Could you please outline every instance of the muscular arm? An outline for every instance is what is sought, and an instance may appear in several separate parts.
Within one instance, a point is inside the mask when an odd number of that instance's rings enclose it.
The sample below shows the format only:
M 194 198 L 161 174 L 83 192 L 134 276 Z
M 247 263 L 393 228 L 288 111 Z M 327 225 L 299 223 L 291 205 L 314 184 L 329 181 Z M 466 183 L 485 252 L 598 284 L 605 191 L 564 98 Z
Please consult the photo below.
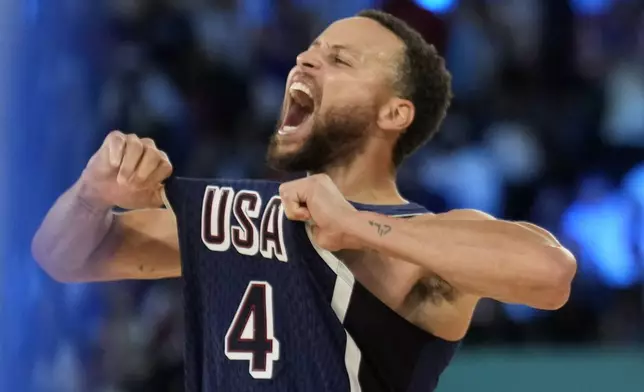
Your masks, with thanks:
M 559 244 L 549 232 L 530 224 L 497 220 L 486 214 L 471 210 L 456 210 L 449 213 L 404 220 L 392 218 L 368 212 L 358 212 L 351 221 L 349 231 L 362 246 L 373 249 L 388 255 L 409 261 L 437 274 L 461 292 L 480 297 L 487 297 L 510 303 L 520 303 L 543 309 L 558 309 L 568 300 L 571 281 L 576 271 L 576 263 L 573 255 Z
M 176 225 L 171 210 L 153 209 L 128 212 L 123 214 L 114 214 L 109 207 L 98 208 L 82 200 L 79 182 L 58 199 L 47 215 L 32 241 L 32 254 L 45 271 L 56 280 L 64 282 L 97 281 L 106 281 L 128 279 L 154 279 L 181 276 Z

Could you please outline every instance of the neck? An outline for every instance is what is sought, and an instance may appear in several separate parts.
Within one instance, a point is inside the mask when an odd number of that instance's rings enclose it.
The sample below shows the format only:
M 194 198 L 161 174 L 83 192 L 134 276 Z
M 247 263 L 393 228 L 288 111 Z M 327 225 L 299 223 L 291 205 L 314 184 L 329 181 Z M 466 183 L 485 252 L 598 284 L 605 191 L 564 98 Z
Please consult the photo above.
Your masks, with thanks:
M 332 179 L 334 183 L 346 198 L 351 201 L 364 204 L 386 205 L 393 204 L 402 204 L 406 202 L 399 193 L 396 184 L 396 175 L 389 162 L 391 162 L 389 158 L 382 159 L 382 155 L 378 154 L 370 154 L 367 150 L 357 156 L 351 162 L 338 166 L 329 167 L 324 172 Z

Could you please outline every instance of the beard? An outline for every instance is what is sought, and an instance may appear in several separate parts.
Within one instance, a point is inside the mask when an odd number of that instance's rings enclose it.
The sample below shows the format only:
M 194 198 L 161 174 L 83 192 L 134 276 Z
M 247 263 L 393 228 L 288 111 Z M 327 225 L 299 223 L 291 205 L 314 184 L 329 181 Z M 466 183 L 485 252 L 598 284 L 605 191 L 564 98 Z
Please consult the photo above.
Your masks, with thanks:
M 296 151 L 288 153 L 280 153 L 277 133 L 272 136 L 267 153 L 267 162 L 270 167 L 276 170 L 290 172 L 298 172 L 305 171 L 313 173 L 320 173 L 332 167 L 349 163 L 355 156 L 363 151 L 368 135 L 368 130 L 375 116 L 374 108 L 343 106 L 345 107 L 330 109 L 324 117 L 320 116 L 315 116 L 310 136 L 306 139 L 301 147 Z

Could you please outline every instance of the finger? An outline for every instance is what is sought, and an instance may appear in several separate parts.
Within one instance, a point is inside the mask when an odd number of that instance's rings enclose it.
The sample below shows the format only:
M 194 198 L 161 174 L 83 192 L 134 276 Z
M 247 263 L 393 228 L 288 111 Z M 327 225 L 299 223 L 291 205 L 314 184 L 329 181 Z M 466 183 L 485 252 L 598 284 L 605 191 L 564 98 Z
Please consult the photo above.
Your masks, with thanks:
M 294 180 L 294 182 L 282 184 L 279 189 L 280 196 L 284 207 L 285 214 L 289 220 L 304 221 L 311 219 L 310 213 L 305 203 L 306 199 L 301 197 L 297 188 L 298 182 Z
M 311 216 L 309 210 L 304 206 L 296 206 L 291 204 L 290 206 L 285 206 L 284 210 L 286 215 L 289 220 L 305 222 L 311 220 Z
M 148 178 L 143 185 L 145 187 L 150 186 L 154 186 L 163 182 L 167 178 L 172 174 L 173 168 L 171 164 L 167 158 L 167 156 L 164 152 L 160 151 L 158 152 L 161 153 L 161 158 L 157 166 L 154 171 L 150 174 Z
M 291 202 L 304 203 L 306 202 L 306 199 L 301 191 L 303 184 L 300 179 L 295 181 L 287 182 L 280 185 L 279 190 L 280 197 L 284 200 Z
M 282 202 L 284 209 L 285 214 L 289 220 L 300 221 L 307 221 L 311 219 L 311 215 L 306 205 L 301 203 L 297 199 L 293 199 L 288 197 L 282 198 Z
M 106 138 L 104 144 L 107 151 L 107 156 L 109 163 L 112 168 L 119 168 L 120 165 L 123 158 L 123 154 L 126 141 L 126 136 L 122 132 L 118 131 L 112 131 Z
M 146 182 L 151 175 L 159 165 L 162 159 L 158 149 L 156 147 L 154 142 L 150 139 L 145 138 L 140 140 L 143 147 L 142 156 L 132 175 L 129 179 L 129 182 L 134 185 L 140 185 Z
M 121 184 L 126 184 L 136 168 L 142 157 L 143 151 L 143 145 L 136 135 L 128 135 L 125 145 L 123 157 L 117 177 L 117 181 Z

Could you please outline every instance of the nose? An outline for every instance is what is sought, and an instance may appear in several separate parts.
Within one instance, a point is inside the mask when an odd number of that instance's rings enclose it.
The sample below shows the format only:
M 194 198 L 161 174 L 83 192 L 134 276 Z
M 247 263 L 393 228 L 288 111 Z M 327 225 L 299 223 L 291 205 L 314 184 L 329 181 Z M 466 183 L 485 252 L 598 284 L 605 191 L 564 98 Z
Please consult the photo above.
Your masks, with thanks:
M 299 67 L 305 69 L 311 70 L 315 69 L 316 70 L 322 67 L 322 60 L 319 53 L 317 53 L 314 49 L 310 49 L 297 56 L 296 62 Z

